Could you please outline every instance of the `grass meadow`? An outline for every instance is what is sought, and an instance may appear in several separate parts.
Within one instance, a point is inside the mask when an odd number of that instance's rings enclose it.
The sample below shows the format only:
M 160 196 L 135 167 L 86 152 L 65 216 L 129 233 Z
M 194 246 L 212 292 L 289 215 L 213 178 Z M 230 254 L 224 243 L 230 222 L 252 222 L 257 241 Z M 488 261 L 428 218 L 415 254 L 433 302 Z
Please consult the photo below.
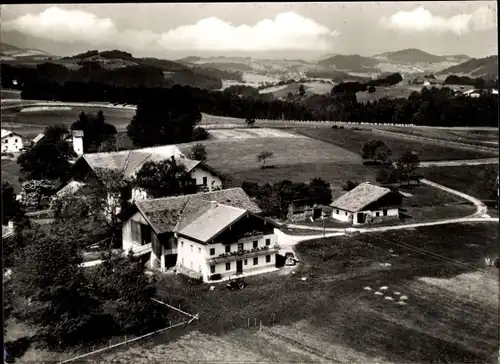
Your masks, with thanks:
M 274 273 L 246 278 L 248 285 L 243 291 L 231 292 L 225 289 L 223 284 L 215 284 L 215 290 L 209 291 L 207 285 L 187 285 L 178 275 L 163 276 L 158 283 L 159 292 L 163 297 L 183 301 L 190 312 L 200 312 L 200 319 L 188 334 L 174 338 L 159 337 L 147 343 L 140 343 L 126 350 L 94 358 L 103 363 L 147 363 L 165 360 L 189 362 L 209 361 L 216 362 L 256 362 L 263 363 L 290 362 L 411 363 L 442 362 L 446 363 L 479 362 L 494 363 L 498 349 L 498 270 L 483 269 L 484 256 L 495 252 L 499 224 L 462 224 L 391 232 L 374 236 L 340 237 L 303 242 L 296 247 L 296 253 L 304 264 Z M 266 328 L 247 327 L 249 319 L 262 323 Z M 407 296 L 406 305 L 398 305 L 398 297 Z M 383 286 L 387 287 L 381 296 L 373 294 Z M 457 261 L 442 260 L 432 253 Z M 414 247 L 424 249 L 424 253 L 414 251 Z M 387 268 L 380 263 L 389 263 Z
M 483 158 L 497 156 L 498 154 L 478 150 L 462 149 L 450 146 L 439 145 L 429 142 L 412 140 L 379 134 L 366 130 L 341 129 L 323 128 L 314 128 L 298 127 L 293 129 L 298 133 L 344 148 L 354 153 L 361 154 L 361 150 L 364 143 L 373 139 L 383 140 L 391 148 L 393 155 L 397 157 L 407 150 L 411 150 L 419 153 L 421 161 L 457 160 Z

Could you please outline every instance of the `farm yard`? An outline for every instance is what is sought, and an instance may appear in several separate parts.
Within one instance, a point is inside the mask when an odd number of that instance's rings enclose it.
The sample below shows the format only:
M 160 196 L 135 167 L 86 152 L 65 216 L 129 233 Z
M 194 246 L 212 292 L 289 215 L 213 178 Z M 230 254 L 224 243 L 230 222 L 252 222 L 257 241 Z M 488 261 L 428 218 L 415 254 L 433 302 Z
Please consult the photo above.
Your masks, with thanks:
M 367 130 L 341 129 L 295 127 L 294 131 L 303 135 L 342 147 L 354 153 L 360 154 L 362 147 L 365 142 L 373 139 L 377 139 L 385 141 L 392 151 L 393 155 L 397 156 L 409 149 L 418 153 L 422 161 L 457 160 L 468 159 L 485 158 L 497 156 L 499 153 L 487 152 L 470 149 L 460 149 L 456 147 L 441 145 L 431 142 L 413 140 L 380 134 Z
M 296 274 L 275 273 L 247 278 L 248 287 L 236 293 L 224 289 L 224 284 L 217 284 L 214 291 L 209 291 L 207 286 L 187 285 L 178 275 L 163 276 L 158 283 L 159 290 L 167 297 L 183 300 L 192 312 L 200 312 L 201 319 L 192 332 L 170 342 L 164 337 L 157 337 L 152 344 L 141 343 L 124 351 L 95 357 L 101 363 L 144 363 L 168 357 L 172 361 L 194 362 L 203 356 L 207 360 L 222 362 L 232 361 L 273 362 L 283 361 L 312 362 L 324 361 L 361 363 L 374 362 L 389 363 L 456 362 L 495 362 L 498 340 L 498 282 L 495 271 L 483 270 L 484 256 L 495 252 L 498 225 L 477 223 L 423 228 L 379 234 L 375 236 L 339 237 L 309 241 L 297 245 L 297 252 L 305 265 L 296 267 Z M 255 327 L 247 328 L 248 318 L 266 326 L 260 331 Z M 442 260 L 435 253 L 458 261 Z M 426 250 L 422 254 L 413 247 Z

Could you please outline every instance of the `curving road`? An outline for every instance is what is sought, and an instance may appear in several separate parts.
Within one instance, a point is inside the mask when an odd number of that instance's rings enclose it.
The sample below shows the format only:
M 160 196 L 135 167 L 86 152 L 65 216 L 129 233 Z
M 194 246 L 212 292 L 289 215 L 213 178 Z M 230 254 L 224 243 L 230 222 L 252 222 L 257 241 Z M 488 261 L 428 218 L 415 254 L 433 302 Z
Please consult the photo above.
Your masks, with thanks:
M 476 212 L 468 216 L 462 218 L 444 219 L 436 221 L 399 225 L 363 228 L 356 228 L 352 227 L 347 229 L 333 228 L 325 228 L 325 235 L 321 234 L 309 235 L 290 235 L 277 230 L 279 244 L 282 251 L 291 251 L 296 244 L 304 241 L 326 237 L 342 236 L 349 232 L 361 233 L 378 232 L 407 229 L 429 226 L 433 226 L 458 223 L 477 222 L 499 222 L 499 218 L 492 218 L 487 215 L 487 207 L 479 199 L 461 192 L 422 178 L 421 183 L 425 184 L 432 187 L 437 188 L 460 197 L 469 201 L 476 206 Z M 294 224 L 290 224 L 286 227 L 306 230 L 323 231 L 323 228 Z

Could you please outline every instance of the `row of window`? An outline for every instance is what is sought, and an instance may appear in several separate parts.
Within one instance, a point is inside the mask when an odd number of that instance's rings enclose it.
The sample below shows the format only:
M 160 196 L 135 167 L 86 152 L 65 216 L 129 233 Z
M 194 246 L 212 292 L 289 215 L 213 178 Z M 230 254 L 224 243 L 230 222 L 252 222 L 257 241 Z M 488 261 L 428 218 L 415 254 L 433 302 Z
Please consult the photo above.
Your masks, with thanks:
M 385 208 L 383 211 L 383 216 L 387 216 L 387 211 Z M 379 217 L 380 216 L 380 212 L 376 212 L 376 217 Z M 337 215 L 341 214 L 340 213 L 339 209 L 337 209 L 336 212 Z M 348 212 L 344 211 L 344 213 L 347 217 L 348 213 Z
M 253 266 L 258 265 L 259 261 L 259 257 L 254 257 L 253 260 Z M 232 270 L 231 269 L 231 262 L 227 262 L 225 266 L 226 271 Z M 270 263 L 271 261 L 271 255 L 266 255 L 265 257 L 266 263 Z M 211 273 L 215 273 L 215 266 L 211 266 L 210 269 Z M 243 264 L 244 265 L 248 265 L 248 259 L 244 259 Z
M 238 243 L 237 247 L 237 251 L 243 251 L 244 249 L 244 244 L 242 243 Z M 225 253 L 230 253 L 231 251 L 231 245 L 226 245 L 225 248 Z M 265 241 L 265 245 L 268 246 L 272 245 L 271 244 L 271 239 L 266 239 Z M 252 243 L 253 248 L 258 248 L 258 242 L 257 240 Z M 210 255 L 215 255 L 215 248 L 211 248 L 210 251 Z
M 4 144 L 8 144 L 8 139 L 5 139 L 4 142 Z M 13 140 L 15 141 L 13 142 L 18 143 L 18 139 L 17 138 Z

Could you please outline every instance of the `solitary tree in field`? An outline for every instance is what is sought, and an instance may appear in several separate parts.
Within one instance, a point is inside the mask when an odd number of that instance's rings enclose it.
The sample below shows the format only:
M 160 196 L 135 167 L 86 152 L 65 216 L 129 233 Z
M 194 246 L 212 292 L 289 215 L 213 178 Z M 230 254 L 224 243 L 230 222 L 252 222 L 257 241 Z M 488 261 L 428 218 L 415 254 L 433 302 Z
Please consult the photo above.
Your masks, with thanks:
M 206 160 L 207 156 L 207 153 L 205 148 L 203 144 L 199 143 L 197 143 L 191 148 L 191 152 L 189 156 L 191 158 L 195 160 L 203 161 Z
M 391 162 L 390 157 L 392 156 L 392 152 L 385 142 L 378 140 L 369 140 L 363 144 L 362 149 L 362 158 L 365 160 L 372 160 L 376 162 L 380 162 L 383 164 L 390 164 Z
M 272 157 L 273 157 L 273 153 L 268 151 L 262 151 L 261 153 L 257 155 L 257 158 L 258 162 L 262 162 L 263 164 L 261 168 L 266 168 L 267 165 L 266 164 L 268 159 Z
M 417 152 L 411 151 L 407 151 L 401 155 L 396 163 L 396 168 L 402 180 L 406 180 L 409 184 L 409 180 L 415 175 L 416 170 L 420 164 L 420 158 Z
M 299 87 L 299 88 L 298 92 L 300 96 L 304 96 L 306 92 L 305 89 L 304 85 L 302 83 Z

